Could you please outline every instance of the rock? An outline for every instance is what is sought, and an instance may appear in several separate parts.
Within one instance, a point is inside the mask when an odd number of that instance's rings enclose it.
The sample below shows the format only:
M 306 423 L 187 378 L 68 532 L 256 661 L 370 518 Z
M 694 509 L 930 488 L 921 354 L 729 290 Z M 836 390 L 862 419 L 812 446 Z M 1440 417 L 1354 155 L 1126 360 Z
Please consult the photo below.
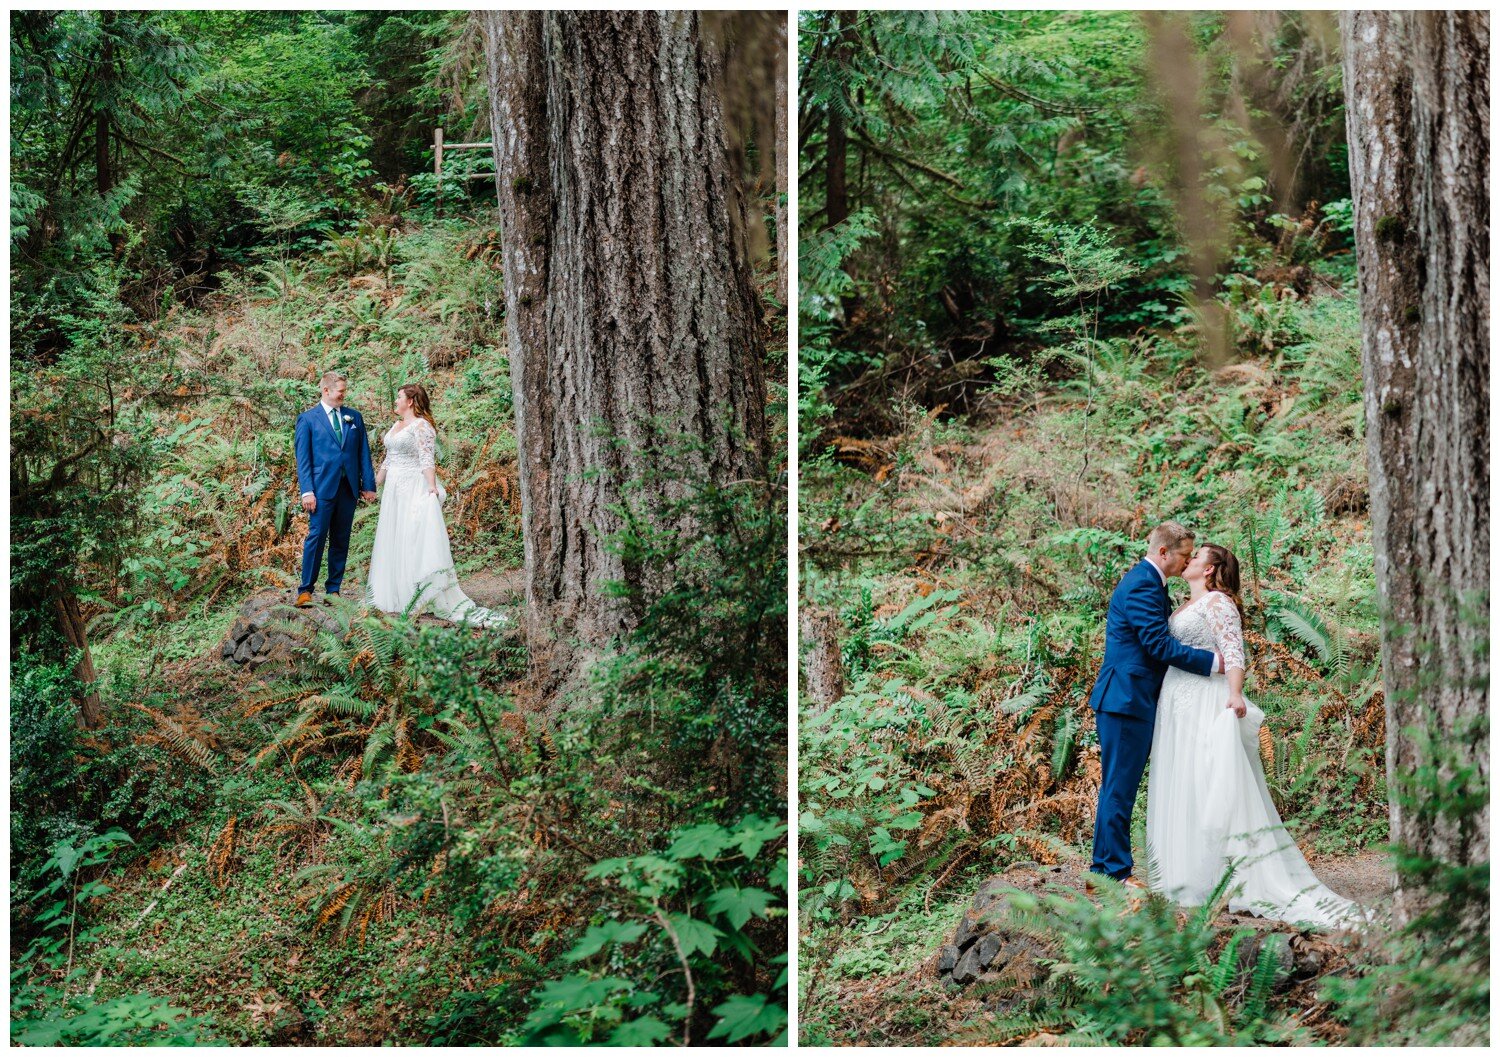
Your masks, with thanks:
M 1254 972 L 1262 952 L 1268 943 L 1273 944 L 1278 965 L 1273 991 L 1285 990 L 1290 984 L 1295 965 L 1294 957 L 1285 934 L 1275 931 L 1264 931 L 1253 937 L 1247 937 L 1238 950 L 1236 971 L 1238 982 L 1247 983 Z
M 1336 953 L 1335 948 L 1327 942 L 1300 935 L 1290 939 L 1289 948 L 1293 974 L 1300 978 L 1308 978 L 1321 975 Z
M 1003 940 L 998 934 L 990 933 L 981 938 L 975 948 L 979 964 L 983 968 L 989 968 L 995 960 L 1003 945 Z
M 288 591 L 268 588 L 251 596 L 244 602 L 221 647 L 221 657 L 228 662 L 258 670 L 268 664 L 276 666 L 289 662 L 295 650 L 315 637 L 318 630 L 338 630 L 338 618 L 327 607 L 317 606 L 297 610 Z
M 953 969 L 951 976 L 953 982 L 962 986 L 973 982 L 978 976 L 980 969 L 977 948 L 970 948 L 958 961 Z
M 986 909 L 1001 898 L 1002 893 L 1006 887 L 1000 878 L 993 878 L 981 886 L 974 899 L 973 906 L 977 909 Z
M 964 950 L 974 942 L 985 929 L 984 914 L 972 909 L 966 912 L 957 929 L 951 942 L 958 950 Z
M 951 973 L 959 958 L 959 951 L 956 946 L 949 944 L 939 948 L 937 969 L 940 974 Z

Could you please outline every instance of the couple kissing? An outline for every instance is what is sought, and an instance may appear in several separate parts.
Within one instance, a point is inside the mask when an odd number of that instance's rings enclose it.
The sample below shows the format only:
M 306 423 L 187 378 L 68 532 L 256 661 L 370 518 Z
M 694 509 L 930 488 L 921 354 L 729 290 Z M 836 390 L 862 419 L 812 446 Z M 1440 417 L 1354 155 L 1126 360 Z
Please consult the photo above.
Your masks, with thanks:
M 1208 901 L 1226 870 L 1233 868 L 1229 909 L 1316 927 L 1337 928 L 1358 923 L 1363 912 L 1319 882 L 1284 826 L 1267 787 L 1259 753 L 1259 732 L 1265 714 L 1244 696 L 1246 664 L 1238 561 L 1229 549 L 1209 542 L 1196 547 L 1193 532 L 1170 520 L 1150 532 L 1146 556 L 1124 575 L 1109 601 L 1103 662 L 1088 702 L 1096 717 L 1102 767 L 1091 870 L 1141 890 L 1149 886 L 1134 877 L 1129 826 L 1140 781 L 1149 761 L 1146 838 L 1151 889 L 1187 907 Z M 1167 586 L 1173 576 L 1188 582 L 1189 599 L 1173 611 Z

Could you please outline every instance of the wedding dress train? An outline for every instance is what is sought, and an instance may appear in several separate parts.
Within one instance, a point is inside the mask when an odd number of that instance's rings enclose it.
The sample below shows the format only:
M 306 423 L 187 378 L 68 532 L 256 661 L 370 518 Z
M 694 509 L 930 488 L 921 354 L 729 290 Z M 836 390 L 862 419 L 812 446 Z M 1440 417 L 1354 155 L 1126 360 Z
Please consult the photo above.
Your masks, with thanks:
M 1265 718 L 1262 711 L 1250 702 L 1242 719 L 1226 706 L 1230 690 L 1226 675 L 1200 676 L 1169 668 L 1160 693 L 1151 750 L 1147 800 L 1147 843 L 1152 888 L 1189 907 L 1206 902 L 1230 862 L 1234 864 L 1229 908 L 1289 922 L 1328 928 L 1349 927 L 1363 919 L 1361 908 L 1320 883 L 1284 826 L 1267 787 L 1259 753 L 1259 730 Z M 1171 633 L 1187 645 L 1219 651 L 1227 667 L 1245 667 L 1239 611 L 1228 595 L 1211 592 L 1171 616 Z
M 381 465 L 386 473 L 372 553 L 366 602 L 384 612 L 422 611 L 443 619 L 492 627 L 505 623 L 505 615 L 475 604 L 460 588 L 451 553 L 450 541 L 442 513 L 444 492 L 440 483 L 438 496 L 430 492 L 423 471 L 435 468 L 436 436 L 431 424 L 419 417 L 408 426 L 395 425 L 384 437 L 385 459 Z

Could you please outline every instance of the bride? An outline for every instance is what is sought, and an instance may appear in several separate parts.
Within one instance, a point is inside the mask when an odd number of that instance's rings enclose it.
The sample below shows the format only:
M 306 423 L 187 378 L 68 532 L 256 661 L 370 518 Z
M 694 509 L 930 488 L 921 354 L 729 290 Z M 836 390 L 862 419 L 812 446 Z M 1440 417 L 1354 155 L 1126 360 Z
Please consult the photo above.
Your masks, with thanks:
M 1320 883 L 1284 827 L 1265 782 L 1257 746 L 1264 713 L 1244 698 L 1245 656 L 1241 627 L 1238 562 L 1227 549 L 1210 543 L 1200 547 L 1182 574 L 1191 587 L 1190 600 L 1169 619 L 1172 636 L 1189 645 L 1220 652 L 1226 674 L 1203 676 L 1169 668 L 1161 688 L 1151 749 L 1147 799 L 1147 843 L 1153 887 L 1183 905 L 1198 906 L 1209 898 L 1228 865 L 1234 865 L 1229 908 L 1296 923 L 1332 928 L 1351 926 L 1364 916 L 1358 907 Z
M 505 622 L 505 616 L 475 604 L 459 587 L 441 506 L 445 493 L 435 474 L 436 431 L 428 394 L 421 384 L 407 384 L 399 388 L 394 408 L 399 420 L 383 437 L 385 456 L 376 474 L 376 486 L 383 489 L 372 554 L 366 601 L 383 612 L 426 611 L 442 619 L 494 627 Z

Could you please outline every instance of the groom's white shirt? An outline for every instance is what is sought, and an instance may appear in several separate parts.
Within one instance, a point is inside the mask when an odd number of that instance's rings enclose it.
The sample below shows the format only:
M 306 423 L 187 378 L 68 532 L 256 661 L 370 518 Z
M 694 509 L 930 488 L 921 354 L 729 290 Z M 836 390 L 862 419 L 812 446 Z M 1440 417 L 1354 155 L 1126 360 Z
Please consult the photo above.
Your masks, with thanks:
M 320 400 L 320 406 L 326 419 L 335 413 L 336 409 L 329 405 L 324 400 Z M 315 494 L 311 492 L 305 492 L 301 494 L 303 499 Z
M 1150 555 L 1147 555 L 1145 559 L 1152 567 L 1159 577 L 1164 587 L 1166 586 L 1168 578 L 1162 569 Z M 1222 657 L 1217 651 L 1209 651 L 1213 653 L 1214 660 L 1213 671 L 1216 673 L 1223 673 L 1225 670 Z

